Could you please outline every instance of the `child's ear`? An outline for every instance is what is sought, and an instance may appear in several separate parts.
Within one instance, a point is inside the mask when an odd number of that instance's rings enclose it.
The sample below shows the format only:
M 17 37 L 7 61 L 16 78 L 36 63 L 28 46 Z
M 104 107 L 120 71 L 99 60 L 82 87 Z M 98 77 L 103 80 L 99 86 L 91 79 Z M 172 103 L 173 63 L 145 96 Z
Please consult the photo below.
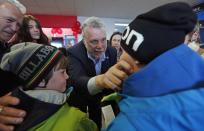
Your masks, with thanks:
M 46 81 L 44 79 L 39 83 L 38 87 L 45 87 L 46 85 Z

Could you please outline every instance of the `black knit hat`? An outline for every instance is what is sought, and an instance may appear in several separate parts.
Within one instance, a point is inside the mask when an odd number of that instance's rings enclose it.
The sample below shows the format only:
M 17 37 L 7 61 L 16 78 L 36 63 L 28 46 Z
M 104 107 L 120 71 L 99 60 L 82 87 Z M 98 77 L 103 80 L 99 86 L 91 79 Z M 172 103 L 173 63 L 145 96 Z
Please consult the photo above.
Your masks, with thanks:
M 124 32 L 123 35 L 121 42 L 121 45 L 124 50 L 134 58 L 138 60 L 139 62 L 146 63 L 146 64 L 153 60 L 153 59 L 166 51 L 179 45 L 183 43 L 186 35 L 187 34 L 193 30 L 195 25 L 197 21 L 197 18 L 191 7 L 187 4 L 182 2 L 173 2 L 175 3 L 170 3 L 159 7 L 152 10 L 135 18 L 128 26 Z
M 28 42 L 23 43 L 17 44 L 11 47 L 11 51 L 9 53 L 5 54 L 3 58 L 2 57 L 1 67 L 3 70 L 12 72 L 13 73 L 17 76 L 19 80 L 23 85 L 25 90 L 32 89 L 36 87 L 58 62 L 61 57 L 62 59 L 62 53 L 56 48 L 52 46 L 50 46 L 34 43 Z

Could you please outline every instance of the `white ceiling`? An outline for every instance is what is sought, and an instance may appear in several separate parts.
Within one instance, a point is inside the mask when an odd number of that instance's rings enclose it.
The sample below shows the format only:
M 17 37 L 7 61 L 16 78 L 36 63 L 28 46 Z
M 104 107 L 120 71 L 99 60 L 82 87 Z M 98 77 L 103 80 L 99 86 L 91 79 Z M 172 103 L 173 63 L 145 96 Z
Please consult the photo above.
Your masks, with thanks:
M 179 0 L 18 0 L 20 1 L 27 7 L 28 13 L 36 14 L 53 15 L 58 15 L 79 16 L 95 16 L 99 17 L 116 18 L 131 19 L 138 15 L 158 6 L 166 3 L 178 1 Z M 203 2 L 204 0 L 181 0 L 187 2 L 191 5 L 196 5 L 199 3 Z

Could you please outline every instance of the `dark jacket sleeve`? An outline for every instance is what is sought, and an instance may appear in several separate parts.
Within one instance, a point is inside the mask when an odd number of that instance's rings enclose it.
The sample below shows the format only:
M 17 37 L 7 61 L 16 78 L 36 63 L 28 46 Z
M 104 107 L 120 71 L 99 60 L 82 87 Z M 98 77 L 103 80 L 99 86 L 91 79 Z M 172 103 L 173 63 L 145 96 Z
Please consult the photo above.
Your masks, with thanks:
M 68 100 L 69 105 L 74 106 L 79 108 L 83 111 L 86 111 L 86 107 L 89 102 L 90 101 L 92 96 L 90 95 L 88 91 L 87 84 L 90 78 L 94 76 L 93 74 L 94 73 L 95 75 L 95 69 L 93 73 L 89 72 L 92 71 L 86 68 L 91 68 L 89 64 L 93 65 L 90 63 L 89 62 L 91 61 L 87 61 L 86 55 L 83 48 L 81 45 L 77 45 L 72 48 L 67 50 L 69 64 L 68 65 L 67 72 L 69 76 L 68 82 L 68 86 L 73 86 L 74 88 Z M 93 71 L 93 68 L 92 69 Z
M 12 73 L 7 71 L 2 71 L 4 70 L 0 69 L 0 96 L 2 96 L 12 91 L 16 88 L 21 85 L 20 82 L 15 74 Z
M 94 65 L 93 65 L 92 61 L 88 60 L 85 55 L 86 55 L 85 52 L 81 52 L 83 50 L 76 48 L 78 49 L 76 49 L 69 51 L 68 49 L 68 55 L 69 63 L 68 67 L 69 81 L 71 84 L 73 86 L 79 90 L 77 91 L 81 94 L 85 94 L 88 95 L 89 93 L 87 88 L 87 84 L 90 78 L 94 76 L 93 74 L 95 74 L 95 71 L 89 74 L 93 69 L 95 69 Z M 75 54 L 76 52 L 80 53 L 80 56 Z M 89 67 L 92 66 L 94 67 Z

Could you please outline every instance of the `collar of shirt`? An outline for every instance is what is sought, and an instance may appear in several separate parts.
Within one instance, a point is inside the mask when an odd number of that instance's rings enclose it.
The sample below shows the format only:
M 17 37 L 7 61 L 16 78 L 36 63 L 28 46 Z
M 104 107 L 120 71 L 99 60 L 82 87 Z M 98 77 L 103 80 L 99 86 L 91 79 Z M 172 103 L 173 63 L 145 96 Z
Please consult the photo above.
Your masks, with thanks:
M 92 57 L 91 56 L 87 51 L 88 58 L 92 60 L 94 62 L 95 66 L 96 75 L 102 74 L 101 73 L 102 62 L 106 59 L 104 58 L 106 58 L 105 53 L 102 54 L 99 60 L 96 60 Z
M 94 63 L 95 64 L 103 62 L 105 59 L 106 58 L 105 53 L 102 54 L 99 60 L 94 59 L 87 51 L 87 54 L 88 58 L 92 60 Z

